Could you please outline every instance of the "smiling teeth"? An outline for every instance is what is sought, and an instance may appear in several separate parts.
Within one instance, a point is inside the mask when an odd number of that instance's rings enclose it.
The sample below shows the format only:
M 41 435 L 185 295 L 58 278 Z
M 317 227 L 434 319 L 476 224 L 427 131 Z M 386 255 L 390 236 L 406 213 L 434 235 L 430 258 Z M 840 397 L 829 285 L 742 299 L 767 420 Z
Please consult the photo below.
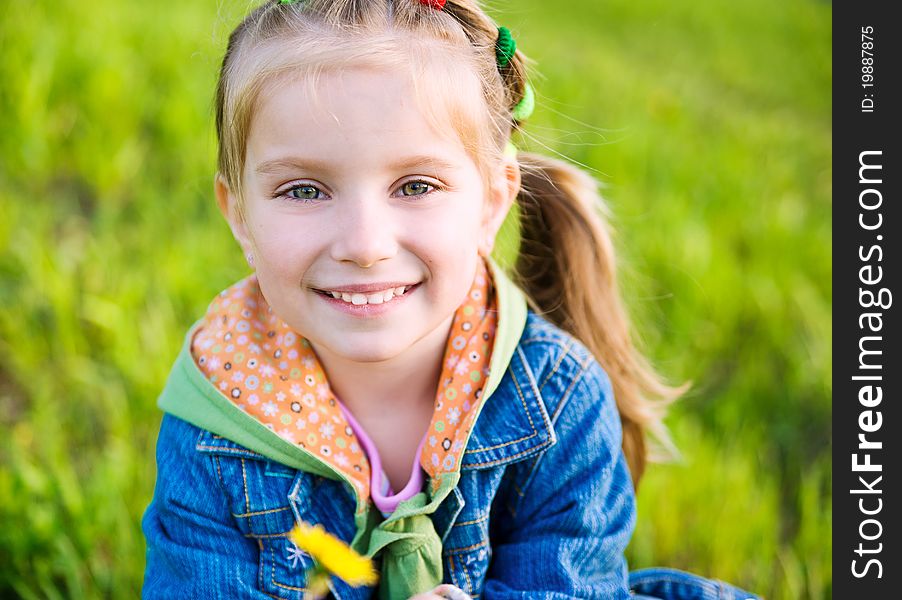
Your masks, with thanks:
M 410 286 L 402 286 L 394 288 L 390 288 L 384 291 L 367 294 L 342 292 L 334 291 L 328 292 L 333 298 L 342 300 L 355 305 L 372 304 L 381 304 L 390 301 L 396 296 L 402 296 Z

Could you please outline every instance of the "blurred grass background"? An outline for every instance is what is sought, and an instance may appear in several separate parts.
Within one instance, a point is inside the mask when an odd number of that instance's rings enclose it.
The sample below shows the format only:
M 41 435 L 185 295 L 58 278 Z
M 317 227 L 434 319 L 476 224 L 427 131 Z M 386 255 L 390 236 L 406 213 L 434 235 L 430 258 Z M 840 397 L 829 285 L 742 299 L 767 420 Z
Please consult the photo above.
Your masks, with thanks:
M 777 599 L 830 598 L 831 593 L 831 5 L 811 0 L 748 1 L 576 0 L 566 3 L 493 1 L 494 12 L 537 64 L 539 106 L 529 126 L 531 148 L 546 146 L 594 169 L 612 209 L 625 287 L 643 344 L 669 379 L 696 384 L 668 421 L 683 455 L 681 462 L 651 467 L 640 491 L 638 529 L 627 554 L 632 568 L 664 564 L 718 577 Z M 6 0 L 0 4 L 0 428 L 0 597 L 47 598 L 134 597 L 140 589 L 145 557 L 139 519 L 153 492 L 155 438 L 160 416 L 154 402 L 188 325 L 200 316 L 214 294 L 245 274 L 242 259 L 214 205 L 212 190 L 215 150 L 211 110 L 215 74 L 227 35 L 248 5 L 244 2 L 115 2 L 111 0 Z

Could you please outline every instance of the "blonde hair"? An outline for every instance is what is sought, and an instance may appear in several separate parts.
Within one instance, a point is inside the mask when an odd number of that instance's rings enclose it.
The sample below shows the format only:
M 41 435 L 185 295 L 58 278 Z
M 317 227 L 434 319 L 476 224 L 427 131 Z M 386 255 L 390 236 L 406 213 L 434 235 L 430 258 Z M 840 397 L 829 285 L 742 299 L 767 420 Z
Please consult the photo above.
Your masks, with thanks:
M 499 69 L 494 50 L 499 28 L 473 0 L 448 0 L 441 11 L 414 0 L 308 0 L 286 5 L 272 0 L 252 11 L 231 33 L 221 68 L 215 99 L 219 171 L 242 208 L 244 199 L 243 178 L 247 141 L 256 104 L 269 88 L 290 76 L 314 88 L 318 76 L 331 70 L 370 67 L 408 70 L 419 106 L 438 131 L 446 131 L 460 139 L 488 181 L 489 165 L 497 164 L 513 131 L 521 125 L 512 116 L 513 107 L 523 98 L 527 86 L 525 56 L 518 50 L 507 66 Z M 518 195 L 521 247 L 512 277 L 526 293 L 531 308 L 576 337 L 587 346 L 610 375 L 623 427 L 623 448 L 636 486 L 647 461 L 646 431 L 667 445 L 668 439 L 662 424 L 666 404 L 684 391 L 664 384 L 632 344 L 629 325 L 616 284 L 614 255 L 596 182 L 584 172 L 561 161 L 529 153 L 519 153 L 523 187 Z

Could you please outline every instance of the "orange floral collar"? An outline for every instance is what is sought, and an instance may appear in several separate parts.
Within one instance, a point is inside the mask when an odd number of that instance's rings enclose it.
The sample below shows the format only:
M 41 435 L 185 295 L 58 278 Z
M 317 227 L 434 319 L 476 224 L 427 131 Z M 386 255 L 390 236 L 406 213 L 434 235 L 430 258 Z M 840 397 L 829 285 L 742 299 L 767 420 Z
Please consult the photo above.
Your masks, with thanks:
M 359 440 L 344 415 L 311 344 L 275 315 L 263 296 L 256 278 L 253 274 L 220 293 L 210 306 L 191 343 L 191 353 L 195 362 L 213 385 L 236 405 L 278 435 L 346 474 L 363 497 L 370 497 L 371 467 Z M 497 324 L 497 300 L 490 272 L 484 261 L 480 261 L 467 298 L 455 312 L 444 355 L 434 402 L 435 409 L 419 459 L 422 467 L 436 485 L 439 473 L 456 471 L 483 397 Z

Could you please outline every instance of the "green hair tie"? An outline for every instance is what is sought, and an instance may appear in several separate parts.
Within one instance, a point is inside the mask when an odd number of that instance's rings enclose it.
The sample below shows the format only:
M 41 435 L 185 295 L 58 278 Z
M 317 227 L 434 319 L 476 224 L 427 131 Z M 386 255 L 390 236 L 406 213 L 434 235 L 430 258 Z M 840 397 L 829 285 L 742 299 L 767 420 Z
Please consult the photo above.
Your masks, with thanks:
M 516 43 L 507 27 L 502 26 L 498 28 L 498 37 L 496 43 L 496 57 L 499 68 L 504 68 L 509 64 L 516 51 Z
M 532 114 L 535 106 L 535 97 L 533 87 L 528 83 L 526 83 L 523 96 L 519 102 L 514 107 L 512 111 L 513 118 L 518 121 L 524 121 Z

